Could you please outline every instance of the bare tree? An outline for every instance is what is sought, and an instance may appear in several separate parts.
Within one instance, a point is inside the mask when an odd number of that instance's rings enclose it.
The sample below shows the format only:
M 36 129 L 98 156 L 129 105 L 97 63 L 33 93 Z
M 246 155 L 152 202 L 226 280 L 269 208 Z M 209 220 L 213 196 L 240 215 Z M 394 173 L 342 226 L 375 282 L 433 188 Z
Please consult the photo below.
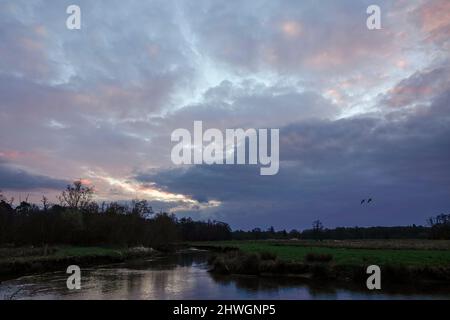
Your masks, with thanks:
M 315 220 L 313 223 L 313 234 L 314 234 L 316 239 L 322 240 L 322 233 L 324 228 L 322 222 L 319 220 Z
M 152 207 L 149 205 L 147 200 L 141 200 L 136 199 L 132 200 L 132 214 L 134 214 L 138 215 L 143 218 L 148 218 L 154 213 Z
M 43 210 L 46 211 L 49 209 L 50 205 L 50 204 L 47 197 L 45 196 L 43 196 L 41 200 L 41 202 L 43 206 Z
M 94 188 L 83 185 L 82 180 L 74 181 L 72 185 L 68 185 L 66 188 L 58 198 L 62 206 L 65 206 L 71 208 L 79 209 L 83 209 L 87 207 L 91 202 L 94 192 Z

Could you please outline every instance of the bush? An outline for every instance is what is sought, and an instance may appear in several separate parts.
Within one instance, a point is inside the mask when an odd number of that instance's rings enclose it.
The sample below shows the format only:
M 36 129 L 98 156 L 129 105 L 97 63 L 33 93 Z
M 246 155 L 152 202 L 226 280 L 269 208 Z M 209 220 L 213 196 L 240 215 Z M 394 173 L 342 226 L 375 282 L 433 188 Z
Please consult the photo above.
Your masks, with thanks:
M 210 259 L 209 262 L 212 267 L 210 271 L 220 274 L 235 274 L 258 275 L 260 272 L 261 259 L 259 255 L 254 253 L 243 253 L 239 251 L 233 251 L 226 253 Z
M 333 274 L 332 269 L 330 266 L 322 264 L 315 264 L 310 266 L 310 271 L 315 279 L 329 279 L 333 277 Z
M 266 251 L 262 252 L 260 252 L 259 255 L 261 259 L 261 260 L 265 261 L 266 260 L 275 260 L 277 259 L 277 255 L 274 253 Z
M 241 255 L 234 261 L 236 265 L 237 272 L 235 273 L 242 274 L 255 275 L 259 274 L 259 271 L 260 259 L 259 255 L 253 253 L 251 254 L 247 254 Z
M 305 256 L 305 260 L 308 262 L 328 262 L 332 261 L 333 257 L 331 254 L 322 254 L 312 253 L 313 252 L 309 253 Z
M 231 271 L 228 266 L 223 257 L 214 257 L 210 264 L 212 267 L 210 270 L 211 272 L 219 274 L 229 274 L 232 272 Z

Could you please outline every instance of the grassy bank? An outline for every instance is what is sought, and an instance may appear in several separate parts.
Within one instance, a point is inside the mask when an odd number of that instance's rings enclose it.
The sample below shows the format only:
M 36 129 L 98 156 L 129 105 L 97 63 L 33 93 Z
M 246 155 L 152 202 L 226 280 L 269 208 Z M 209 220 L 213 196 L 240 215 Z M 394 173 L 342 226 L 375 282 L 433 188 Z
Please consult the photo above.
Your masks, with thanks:
M 333 242 L 291 241 L 237 241 L 190 243 L 196 247 L 214 249 L 225 252 L 239 249 L 239 255 L 233 252 L 220 255 L 212 262 L 213 270 L 219 273 L 272 274 L 303 274 L 307 276 L 315 276 L 327 278 L 354 279 L 360 279 L 366 277 L 365 268 L 373 264 L 379 265 L 382 269 L 385 277 L 395 281 L 408 281 L 415 278 L 427 280 L 450 281 L 450 250 L 445 248 L 446 243 L 432 242 L 426 244 L 428 249 L 424 249 L 423 241 L 409 240 L 398 245 L 397 249 L 392 248 L 396 240 L 389 241 L 388 249 L 381 249 L 382 242 L 378 242 L 359 243 L 360 247 L 355 246 L 355 243 L 348 242 L 346 247 L 345 241 L 337 243 Z
M 62 246 L 60 247 L 36 248 L 31 247 L 23 248 L 0 248 L 0 280 L 4 280 L 10 278 L 26 274 L 42 272 L 61 269 L 73 264 L 78 265 L 90 265 L 121 262 L 125 260 L 155 255 L 158 253 L 151 249 L 141 247 L 137 248 L 118 248 Z

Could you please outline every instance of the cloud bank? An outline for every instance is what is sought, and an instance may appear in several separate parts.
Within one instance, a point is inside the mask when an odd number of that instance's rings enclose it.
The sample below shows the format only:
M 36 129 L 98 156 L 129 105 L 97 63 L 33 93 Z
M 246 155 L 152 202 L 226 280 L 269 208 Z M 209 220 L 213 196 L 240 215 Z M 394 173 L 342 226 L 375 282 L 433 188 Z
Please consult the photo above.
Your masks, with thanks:
M 74 32 L 65 28 L 67 0 L 55 2 L 8 0 L 0 3 L 0 189 L 13 194 L 45 189 L 55 193 L 68 181 L 80 178 L 89 179 L 96 188 L 99 200 L 117 200 L 144 197 L 160 208 L 196 218 L 215 218 L 231 222 L 233 227 L 274 226 L 278 228 L 303 228 L 319 218 L 328 226 L 347 225 L 369 225 L 422 224 L 428 216 L 444 212 L 450 205 L 449 157 L 450 31 L 448 0 L 378 1 L 382 11 L 382 30 L 369 31 L 366 27 L 366 9 L 371 1 L 226 1 L 77 1 L 82 10 L 82 29 Z M 209 128 L 280 128 L 280 173 L 273 177 L 260 177 L 255 166 L 198 166 L 174 167 L 170 159 L 170 133 L 177 128 L 192 128 L 194 120 L 200 120 Z M 369 196 L 375 198 L 372 206 L 360 207 L 360 199 Z

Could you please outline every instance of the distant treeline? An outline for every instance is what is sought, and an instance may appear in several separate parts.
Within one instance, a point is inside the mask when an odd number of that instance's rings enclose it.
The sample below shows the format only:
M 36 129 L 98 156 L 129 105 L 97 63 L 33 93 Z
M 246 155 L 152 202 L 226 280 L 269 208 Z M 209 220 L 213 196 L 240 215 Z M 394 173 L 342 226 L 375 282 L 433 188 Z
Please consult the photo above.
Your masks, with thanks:
M 450 215 L 442 214 L 427 220 L 429 226 L 418 226 L 414 225 L 410 226 L 376 227 L 340 227 L 332 229 L 328 229 L 323 227 L 320 221 L 314 221 L 313 228 L 300 231 L 296 230 L 286 231 L 287 230 L 275 231 L 272 226 L 266 230 L 261 230 L 260 228 L 256 228 L 250 231 L 243 231 L 241 230 L 233 231 L 232 236 L 233 240 L 252 240 L 275 239 L 313 239 L 320 240 L 333 239 L 337 240 L 352 239 L 450 239 Z
M 178 219 L 173 215 L 163 212 L 155 214 L 146 200 L 134 200 L 128 205 L 115 202 L 99 204 L 92 200 L 94 189 L 83 185 L 79 180 L 62 192 L 58 204 L 50 205 L 44 196 L 40 206 L 24 201 L 13 207 L 13 199 L 8 200 L 0 194 L 0 245 L 43 245 L 50 244 L 142 246 L 162 247 L 181 241 L 251 240 L 270 239 L 392 239 L 413 238 L 450 239 L 450 215 L 442 214 L 427 220 L 429 227 L 421 226 L 379 227 L 358 227 L 325 229 L 320 221 L 314 221 L 313 228 L 300 231 L 294 230 L 288 231 L 284 230 L 276 231 L 271 227 L 264 231 L 258 228 L 248 231 L 237 230 L 233 232 L 227 223 L 216 221 L 194 221 L 189 218 Z
M 163 213 L 155 213 L 145 200 L 133 200 L 130 206 L 114 202 L 100 205 L 91 200 L 93 192 L 91 188 L 84 186 L 79 182 L 75 182 L 73 186 L 69 186 L 60 196 L 60 204 L 50 205 L 44 197 L 40 206 L 23 201 L 18 205 L 14 207 L 11 201 L 7 201 L 4 197 L 0 197 L 0 245 L 34 245 L 38 246 L 49 244 L 86 245 L 148 246 L 155 247 L 163 247 L 178 241 L 231 240 L 231 229 L 226 223 L 214 221 L 194 221 L 188 218 L 177 219 L 174 215 Z
M 257 228 L 250 231 L 245 231 L 239 230 L 233 232 L 233 239 L 238 240 L 274 239 L 331 239 L 341 240 L 348 239 L 424 239 L 429 237 L 430 231 L 430 227 L 418 226 L 401 226 L 397 227 L 341 227 L 333 229 L 324 229 L 319 231 L 312 229 L 307 229 L 302 231 L 292 230 L 288 232 L 286 230 L 276 231 L 270 229 L 263 231 Z

